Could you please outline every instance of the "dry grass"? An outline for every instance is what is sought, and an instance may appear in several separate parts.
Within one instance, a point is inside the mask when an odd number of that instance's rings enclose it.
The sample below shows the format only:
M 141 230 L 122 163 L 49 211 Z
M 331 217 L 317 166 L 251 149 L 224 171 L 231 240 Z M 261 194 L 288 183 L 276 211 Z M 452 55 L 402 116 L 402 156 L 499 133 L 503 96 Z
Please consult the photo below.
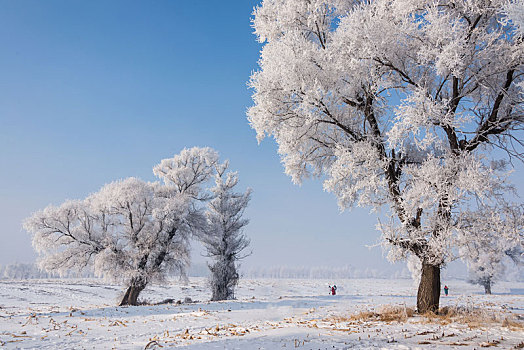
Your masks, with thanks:
M 495 325 L 506 327 L 512 331 L 520 331 L 524 330 L 524 322 L 515 315 L 488 309 L 478 308 L 452 307 L 444 307 L 440 309 L 438 314 L 430 312 L 421 315 L 417 322 L 429 324 L 430 323 L 444 325 L 455 323 L 465 324 L 472 328 L 480 328 Z M 348 316 L 334 316 L 321 320 L 325 322 L 347 323 L 380 321 L 385 323 L 396 322 L 404 323 L 409 319 L 415 316 L 415 309 L 400 305 L 385 305 L 374 311 L 364 311 Z
M 350 316 L 349 319 L 351 321 L 359 321 L 374 320 L 378 318 L 378 314 L 374 312 L 366 311 L 362 311 L 357 314 Z
M 503 321 L 502 324 L 503 327 L 506 327 L 513 331 L 520 331 L 524 330 L 524 322 L 513 319 L 510 319 L 506 317 Z M 521 347 L 524 347 L 524 343 L 523 341 L 523 346 Z
M 380 321 L 387 322 L 391 322 L 395 321 L 400 322 L 406 322 L 408 318 L 413 317 L 414 313 L 414 309 L 403 306 L 383 306 L 378 313 Z
M 457 307 L 444 307 L 440 309 L 438 314 L 430 312 L 421 315 L 423 318 L 423 323 L 437 323 L 443 325 L 454 323 L 459 323 L 466 324 L 471 328 L 479 328 L 491 325 L 498 324 L 504 327 L 508 327 L 512 330 L 524 330 L 524 323 L 516 319 L 515 315 L 500 312 L 488 309 Z
M 369 311 L 362 311 L 356 314 L 352 315 L 348 317 L 341 316 L 337 316 L 326 319 L 323 321 L 336 322 L 345 322 L 366 321 L 399 322 L 406 322 L 408 318 L 413 317 L 414 313 L 414 309 L 409 307 L 403 306 L 399 306 L 385 305 L 380 308 L 377 312 Z
M 430 312 L 421 315 L 413 322 L 428 324 L 437 324 L 444 325 L 456 323 L 465 324 L 470 328 L 483 328 L 495 325 L 507 328 L 512 331 L 524 331 L 524 321 L 517 316 L 510 313 L 481 308 L 451 307 L 444 307 L 440 309 L 438 314 Z M 385 305 L 374 311 L 370 311 L 366 310 L 349 316 L 332 316 L 321 321 L 333 323 L 349 323 L 353 324 L 363 322 L 374 322 L 379 321 L 387 323 L 396 322 L 403 323 L 415 316 L 415 309 L 400 305 Z

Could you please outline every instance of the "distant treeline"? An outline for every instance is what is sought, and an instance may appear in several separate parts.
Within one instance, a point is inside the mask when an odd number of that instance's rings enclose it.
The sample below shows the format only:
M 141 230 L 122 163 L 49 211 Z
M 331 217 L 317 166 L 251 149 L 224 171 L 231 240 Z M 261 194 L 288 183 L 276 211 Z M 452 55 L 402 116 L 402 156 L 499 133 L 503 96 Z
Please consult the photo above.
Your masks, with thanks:
M 75 272 L 72 271 L 61 275 L 58 273 L 47 272 L 41 269 L 34 263 L 13 263 L 6 265 L 0 265 L 0 279 L 36 279 L 59 278 L 94 278 L 96 277 L 92 271 L 86 270 L 81 273 Z M 188 275 L 192 277 L 207 277 L 209 270 L 206 264 L 195 264 L 189 268 Z
M 272 278 L 283 279 L 287 278 L 308 279 L 341 279 L 364 278 L 405 279 L 411 279 L 411 272 L 405 267 L 397 266 L 393 266 L 381 270 L 373 268 L 366 268 L 362 269 L 347 265 L 335 267 L 329 266 L 303 267 L 305 266 L 265 266 L 241 268 L 240 273 L 243 278 Z M 37 265 L 33 263 L 12 263 L 4 266 L 0 265 L 0 279 L 34 279 L 57 278 L 95 278 L 94 274 L 90 271 L 85 271 L 80 274 L 72 272 L 61 276 L 56 273 L 48 273 L 39 269 Z M 209 274 L 209 269 L 205 263 L 194 263 L 188 270 L 188 276 L 193 277 L 207 277 Z M 509 280 L 524 281 L 524 276 L 523 271 L 511 271 L 505 276 L 504 280 Z M 447 271 L 445 268 L 442 272 L 444 278 L 454 278 L 465 279 L 466 276 L 456 271 Z
M 4 266 L 0 265 L 0 279 L 34 279 L 57 278 L 85 278 L 94 277 L 93 272 L 87 271 L 81 273 L 75 272 L 76 273 L 71 272 L 61 276 L 57 273 L 50 273 L 43 270 L 39 269 L 37 265 L 33 263 L 12 263 Z
M 411 278 L 411 274 L 407 268 L 398 270 L 390 269 L 381 270 L 370 268 L 359 269 L 349 265 L 334 267 L 328 266 L 302 267 L 298 266 L 281 266 L 259 267 L 248 268 L 242 271 L 245 278 L 292 278 L 315 279 L 339 279 L 362 278 L 387 278 L 396 279 Z
M 411 278 L 411 274 L 407 268 L 399 271 L 370 269 L 370 268 L 360 269 L 347 265 L 346 266 L 334 267 L 323 266 L 313 267 L 281 266 L 255 267 L 245 268 L 240 271 L 243 278 L 293 278 L 316 279 L 333 279 L 356 278 Z M 95 277 L 93 273 L 87 270 L 82 273 L 72 272 L 61 275 L 57 273 L 49 273 L 39 269 L 37 265 L 33 263 L 15 263 L 4 266 L 0 265 L 0 279 L 24 279 L 67 278 L 91 278 Z M 195 263 L 188 270 L 188 276 L 193 277 L 207 277 L 209 274 L 209 269 L 205 263 Z

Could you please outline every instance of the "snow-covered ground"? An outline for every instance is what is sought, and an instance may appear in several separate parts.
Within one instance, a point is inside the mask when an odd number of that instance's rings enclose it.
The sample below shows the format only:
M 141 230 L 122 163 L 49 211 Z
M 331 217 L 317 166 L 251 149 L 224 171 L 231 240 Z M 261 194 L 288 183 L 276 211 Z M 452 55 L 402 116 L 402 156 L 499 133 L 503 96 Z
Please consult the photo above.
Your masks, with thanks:
M 386 306 L 414 307 L 416 290 L 410 280 L 388 280 L 358 279 L 337 281 L 276 279 L 241 280 L 237 293 L 238 300 L 225 302 L 208 302 L 209 294 L 204 278 L 192 278 L 187 285 L 174 280 L 166 286 L 151 286 L 141 296 L 153 303 L 169 298 L 182 301 L 187 297 L 193 299 L 192 303 L 129 307 L 115 307 L 123 288 L 92 279 L 70 280 L 0 280 L 0 348 L 76 349 L 142 349 L 146 348 L 219 349 L 346 349 L 350 348 L 365 349 L 476 349 L 490 346 L 507 349 L 523 346 L 524 283 L 501 282 L 493 287 L 494 295 L 484 296 L 480 288 L 461 281 L 443 281 L 450 287 L 450 296 L 441 298 L 441 306 L 462 306 L 468 309 L 480 308 L 488 318 L 495 316 L 498 321 L 484 324 L 456 322 L 448 323 L 418 316 L 410 317 L 405 322 L 379 320 L 375 317 L 360 319 L 350 317 L 360 312 L 379 312 Z M 327 295 L 329 283 L 337 283 L 338 296 Z

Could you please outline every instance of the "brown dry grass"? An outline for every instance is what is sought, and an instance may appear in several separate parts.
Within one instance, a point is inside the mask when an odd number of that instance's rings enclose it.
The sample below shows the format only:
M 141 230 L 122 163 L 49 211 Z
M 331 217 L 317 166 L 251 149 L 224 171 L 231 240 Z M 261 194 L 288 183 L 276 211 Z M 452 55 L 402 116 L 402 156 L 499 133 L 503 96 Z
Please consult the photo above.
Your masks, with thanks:
M 391 322 L 395 321 L 400 322 L 406 322 L 408 318 L 413 317 L 414 313 L 414 309 L 403 306 L 383 306 L 378 313 L 380 321 L 387 322 Z
M 377 319 L 378 315 L 377 313 L 368 311 L 362 311 L 357 314 L 351 315 L 349 318 L 349 320 L 354 321 L 360 321 L 373 320 Z
M 414 309 L 409 307 L 404 306 L 400 306 L 384 305 L 377 312 L 369 311 L 362 311 L 356 314 L 354 314 L 348 317 L 342 316 L 335 316 L 328 319 L 324 319 L 323 321 L 334 322 L 345 322 L 366 321 L 399 322 L 406 322 L 408 318 L 413 317 L 414 313 Z
M 487 327 L 491 325 L 498 325 L 508 328 L 513 331 L 520 331 L 524 330 L 524 322 L 515 315 L 489 309 L 457 307 L 444 307 L 440 309 L 438 314 L 431 312 L 422 314 L 417 322 L 429 324 L 430 323 L 444 325 L 455 323 L 465 324 L 472 328 L 476 328 Z M 374 311 L 364 311 L 348 316 L 332 316 L 321 321 L 340 323 L 346 322 L 350 323 L 372 321 L 379 321 L 387 323 L 394 322 L 404 322 L 415 316 L 415 310 L 409 307 L 398 305 L 385 305 Z
M 438 314 L 432 312 L 428 312 L 421 315 L 423 319 L 422 323 L 437 323 L 443 325 L 454 323 L 459 323 L 466 324 L 471 328 L 479 328 L 488 326 L 498 324 L 504 327 L 508 327 L 512 330 L 524 330 L 524 323 L 516 319 L 514 315 L 487 309 L 475 308 L 453 307 L 444 307 L 439 310 Z
M 524 330 L 524 322 L 513 319 L 505 318 L 502 323 L 502 327 L 506 327 L 513 331 L 520 331 Z M 524 346 L 524 341 L 523 344 Z

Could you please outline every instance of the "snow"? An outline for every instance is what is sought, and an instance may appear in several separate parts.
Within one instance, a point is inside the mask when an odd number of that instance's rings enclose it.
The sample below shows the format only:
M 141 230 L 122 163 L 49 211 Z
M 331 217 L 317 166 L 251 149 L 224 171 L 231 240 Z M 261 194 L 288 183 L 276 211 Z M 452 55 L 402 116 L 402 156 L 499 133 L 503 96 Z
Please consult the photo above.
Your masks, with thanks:
M 412 280 L 352 279 L 354 280 L 241 279 L 236 292 L 237 300 L 221 302 L 209 302 L 210 292 L 205 278 L 191 278 L 187 285 L 175 279 L 164 286 L 149 286 L 141 296 L 153 303 L 169 298 L 177 299 L 192 298 L 192 303 L 115 307 L 122 292 L 122 287 L 106 284 L 96 279 L 0 280 L 0 343 L 2 348 L 77 349 L 140 349 L 156 347 L 190 349 L 269 349 L 284 348 L 311 349 L 377 349 L 446 349 L 450 348 L 471 349 L 498 343 L 499 348 L 511 348 L 523 341 L 522 320 L 524 313 L 524 282 L 501 282 L 493 286 L 493 296 L 484 295 L 481 287 L 470 285 L 463 281 L 443 281 L 450 289 L 450 297 L 441 297 L 441 306 L 476 307 L 514 319 L 521 327 L 509 328 L 497 323 L 475 327 L 460 323 L 440 324 L 417 315 L 404 322 L 386 322 L 375 319 L 361 320 L 349 320 L 350 316 L 363 311 L 379 311 L 385 304 L 411 308 L 417 303 Z M 335 282 L 338 288 L 336 297 L 328 295 L 328 286 Z

